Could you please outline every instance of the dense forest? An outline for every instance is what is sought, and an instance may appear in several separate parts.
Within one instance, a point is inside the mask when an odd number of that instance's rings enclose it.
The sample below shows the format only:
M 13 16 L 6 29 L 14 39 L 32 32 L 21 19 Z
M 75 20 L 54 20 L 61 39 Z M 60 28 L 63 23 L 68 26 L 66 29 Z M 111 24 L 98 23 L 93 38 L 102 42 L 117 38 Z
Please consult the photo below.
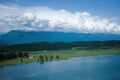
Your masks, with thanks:
M 30 55 L 26 52 L 5 52 L 7 53 L 2 54 L 4 53 L 0 53 L 0 61 L 6 60 L 15 59 L 19 57 L 20 58 L 28 58 L 29 56 Z
M 120 46 L 120 41 L 80 41 L 78 42 L 65 42 L 67 43 L 63 42 L 43 42 L 37 43 L 25 44 L 21 44 L 7 45 L 0 45 L 0 50 L 1 54 L 3 52 L 21 52 L 25 51 L 23 52 L 31 51 L 35 51 L 50 50 L 58 50 L 73 49 L 80 49 L 78 50 L 83 49 L 100 49 L 115 48 L 119 48 Z
M 77 42 L 65 42 L 67 43 L 63 42 L 44 42 L 36 43 L 26 44 L 22 44 L 6 45 L 0 45 L 0 61 L 12 59 L 21 58 L 27 58 L 29 57 L 29 53 L 27 52 L 32 51 L 36 51 L 51 50 L 59 50 L 74 49 L 80 50 L 85 49 L 85 50 L 92 49 L 105 49 L 116 48 L 120 48 L 120 41 L 81 41 Z M 39 61 L 43 61 L 45 57 L 45 60 L 47 60 L 49 56 L 40 56 L 38 60 Z M 51 60 L 53 56 L 51 56 L 50 58 Z M 55 57 L 58 59 L 59 57 L 60 56 Z

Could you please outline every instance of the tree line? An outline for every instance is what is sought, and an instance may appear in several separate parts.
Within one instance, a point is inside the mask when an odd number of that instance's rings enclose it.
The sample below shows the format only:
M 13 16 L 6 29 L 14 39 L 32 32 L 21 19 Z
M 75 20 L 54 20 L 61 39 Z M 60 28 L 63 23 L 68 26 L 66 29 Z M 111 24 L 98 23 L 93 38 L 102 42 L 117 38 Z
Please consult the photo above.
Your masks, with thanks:
M 0 52 L 12 52 L 12 51 L 16 52 L 21 51 L 26 51 L 24 52 L 29 51 L 36 51 L 51 50 L 60 50 L 71 49 L 75 47 L 77 47 L 77 49 L 103 49 L 120 47 L 120 41 L 79 41 L 77 42 L 43 42 L 37 43 L 25 44 L 21 44 L 7 45 L 0 45 Z
M 5 53 L 0 53 L 0 61 L 13 59 L 20 58 L 28 58 L 29 56 L 28 52 L 9 52 Z
M 60 57 L 59 55 L 40 55 L 38 58 L 38 62 L 42 62 L 47 61 L 57 60 L 61 58 Z

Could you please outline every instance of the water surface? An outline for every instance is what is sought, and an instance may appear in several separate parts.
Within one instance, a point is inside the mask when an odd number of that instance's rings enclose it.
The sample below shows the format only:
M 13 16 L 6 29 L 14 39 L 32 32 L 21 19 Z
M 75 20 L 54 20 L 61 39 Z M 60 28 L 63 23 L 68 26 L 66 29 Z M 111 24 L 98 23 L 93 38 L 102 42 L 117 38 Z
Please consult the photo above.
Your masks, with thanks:
M 33 63 L 16 65 L 0 67 L 0 80 L 120 80 L 120 55 L 105 55 L 103 56 L 94 56 L 84 57 L 74 58 L 67 60 L 56 61 L 46 62 L 42 64 L 40 63 Z

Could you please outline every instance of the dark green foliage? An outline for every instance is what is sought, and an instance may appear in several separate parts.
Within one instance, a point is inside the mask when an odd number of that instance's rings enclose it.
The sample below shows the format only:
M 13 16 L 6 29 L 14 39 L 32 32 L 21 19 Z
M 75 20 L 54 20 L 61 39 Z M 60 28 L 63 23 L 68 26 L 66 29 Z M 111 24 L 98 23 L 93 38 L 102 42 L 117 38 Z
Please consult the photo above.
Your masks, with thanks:
M 56 56 L 51 54 L 52 55 L 40 55 L 38 59 L 38 63 L 39 61 L 42 62 L 47 61 L 58 60 L 60 58 L 57 54 Z
M 22 62 L 23 62 L 23 59 L 19 60 Z
M 75 47 L 77 49 L 105 49 L 112 48 L 116 47 L 114 48 L 120 47 L 120 41 L 81 41 L 79 42 L 68 42 L 70 43 L 66 42 L 67 43 L 63 42 L 43 42 L 37 43 L 27 44 L 23 44 L 9 45 L 0 45 L 0 52 L 12 52 L 10 51 L 19 52 L 23 51 L 25 52 L 32 51 L 36 51 L 51 50 L 60 50 L 71 49 Z
M 29 56 L 27 52 L 18 52 L 18 57 L 22 58 L 23 57 L 28 58 Z
M 25 58 L 28 58 L 29 57 L 28 52 L 25 52 L 24 55 Z
M 57 59 L 61 58 L 57 55 L 56 58 Z
M 45 55 L 45 60 L 48 61 L 48 57 L 49 56 Z
M 0 59 L 1 60 L 6 60 L 13 59 L 17 58 L 17 54 L 14 52 L 9 52 L 7 53 L 3 53 L 5 54 L 1 53 L 0 56 L 1 54 Z
M 28 58 L 29 56 L 30 55 L 26 52 L 17 52 L 19 53 L 15 52 L 17 53 L 13 52 L 8 52 L 4 53 L 0 53 L 0 61 L 12 59 L 15 59 L 19 57 L 22 58 Z
M 5 55 L 1 53 L 0 54 L 0 61 L 3 61 L 5 59 Z
M 42 55 L 39 56 L 40 60 L 40 61 L 44 61 L 44 56 Z
M 23 58 L 27 58 L 29 57 L 28 52 L 29 51 L 38 51 L 53 50 L 61 50 L 72 49 L 76 49 L 80 50 L 85 49 L 87 50 L 88 49 L 92 50 L 90 49 L 103 49 L 116 48 L 120 48 L 120 41 L 81 41 L 79 42 L 72 42 L 66 43 L 68 42 L 64 43 L 66 42 L 43 42 L 39 43 L 25 44 L 8 45 L 0 45 L 0 61 L 11 59 L 14 59 L 18 57 Z M 55 56 L 51 55 L 47 56 L 48 55 L 41 55 L 40 57 L 39 55 L 39 60 L 37 61 L 42 61 L 47 60 L 45 61 L 53 60 L 54 57 L 56 57 L 56 59 L 59 59 L 59 56 Z
M 23 56 L 24 58 L 24 54 L 22 52 L 18 52 L 18 57 L 22 58 Z
M 38 57 L 38 63 L 40 61 Z

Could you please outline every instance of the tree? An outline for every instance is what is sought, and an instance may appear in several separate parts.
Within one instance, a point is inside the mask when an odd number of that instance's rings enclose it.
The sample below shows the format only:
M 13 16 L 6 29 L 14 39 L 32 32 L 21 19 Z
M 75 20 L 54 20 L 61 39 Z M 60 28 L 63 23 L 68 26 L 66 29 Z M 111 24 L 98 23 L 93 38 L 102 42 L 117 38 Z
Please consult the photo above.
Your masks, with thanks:
M 46 61 L 48 61 L 48 56 L 46 54 L 45 57 Z
M 28 52 L 25 52 L 24 55 L 24 57 L 28 58 L 29 57 Z
M 2 53 L 0 53 L 0 61 L 1 61 L 5 60 L 5 55 Z
M 14 52 L 10 52 L 8 53 L 10 57 L 10 59 L 14 59 L 17 58 L 17 54 Z
M 38 63 L 40 61 L 38 57 Z
M 18 57 L 23 58 L 21 57 L 25 57 L 24 56 L 22 52 L 18 52 Z
M 44 56 L 40 55 L 39 57 L 41 61 L 44 61 Z
M 59 59 L 59 56 L 57 54 L 56 59 Z
M 19 60 L 22 62 L 23 62 L 23 59 Z

